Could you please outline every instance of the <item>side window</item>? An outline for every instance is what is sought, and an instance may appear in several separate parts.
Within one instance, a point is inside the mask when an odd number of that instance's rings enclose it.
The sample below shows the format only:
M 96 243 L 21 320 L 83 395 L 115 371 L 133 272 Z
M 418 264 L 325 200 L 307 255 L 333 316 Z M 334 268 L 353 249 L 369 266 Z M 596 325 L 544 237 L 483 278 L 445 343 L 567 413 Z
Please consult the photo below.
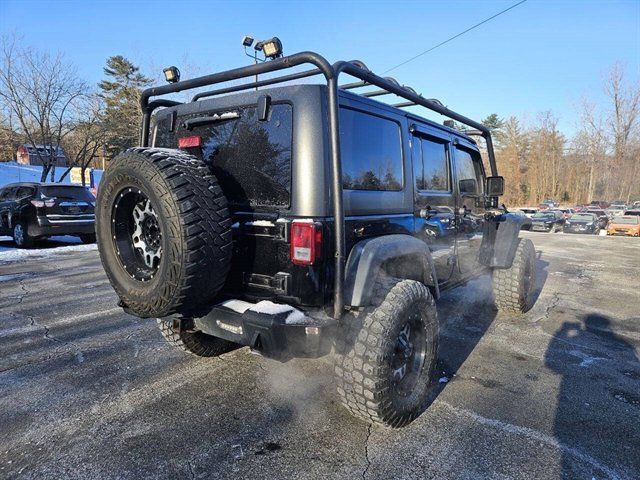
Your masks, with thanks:
M 455 157 L 457 181 L 468 180 L 472 179 L 476 181 L 476 191 L 471 193 L 482 193 L 484 188 L 484 177 L 483 173 L 482 160 L 477 152 L 456 147 Z
M 15 197 L 14 192 L 15 194 L 15 187 L 11 188 L 7 188 L 3 189 L 0 193 L 0 201 L 9 201 L 14 199 Z
M 397 191 L 402 189 L 403 183 L 402 148 L 400 126 L 393 121 L 345 108 L 340 108 L 340 135 L 343 176 L 343 188 L 357 190 Z
M 16 199 L 19 200 L 26 198 L 34 194 L 34 189 L 31 187 L 22 186 L 24 187 L 19 187 L 16 194 Z
M 413 159 L 415 186 L 416 190 L 441 191 L 450 191 L 450 185 L 446 143 L 415 136 L 413 138 Z

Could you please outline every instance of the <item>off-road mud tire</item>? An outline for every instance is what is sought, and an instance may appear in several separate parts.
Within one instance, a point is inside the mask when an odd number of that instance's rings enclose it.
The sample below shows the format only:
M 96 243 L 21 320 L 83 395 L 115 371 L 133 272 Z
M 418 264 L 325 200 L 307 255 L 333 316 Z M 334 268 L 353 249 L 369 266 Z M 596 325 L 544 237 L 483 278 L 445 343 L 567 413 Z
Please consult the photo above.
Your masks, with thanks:
M 498 310 L 513 313 L 523 313 L 527 311 L 533 306 L 534 294 L 536 286 L 536 259 L 535 248 L 531 240 L 520 238 L 512 266 L 507 269 L 493 269 L 493 291 L 495 304 Z
M 216 178 L 205 164 L 193 156 L 179 150 L 140 147 L 127 150 L 113 160 L 104 174 L 98 193 L 96 219 L 98 246 L 102 263 L 112 286 L 129 312 L 141 317 L 161 317 L 176 313 L 188 315 L 209 304 L 224 284 L 231 263 L 231 222 L 226 200 Z M 113 240 L 112 225 L 117 195 L 130 188 L 139 189 L 146 195 L 157 213 L 159 227 L 162 233 L 162 255 L 155 275 L 146 282 L 135 278 L 124 268 Z
M 211 357 L 218 356 L 236 349 L 240 346 L 232 342 L 210 335 L 208 335 L 200 331 L 182 331 L 178 332 L 173 329 L 171 322 L 161 319 L 156 319 L 162 335 L 169 344 L 181 350 L 200 357 Z
M 430 381 L 437 358 L 438 336 L 437 314 L 434 300 L 428 288 L 420 282 L 387 277 L 378 281 L 375 288 L 373 305 L 357 313 L 345 315 L 342 328 L 336 343 L 336 356 L 335 375 L 338 393 L 344 407 L 357 418 L 392 428 L 399 428 L 407 425 L 423 412 L 428 405 Z M 396 395 L 391 377 L 391 361 L 397 336 L 405 323 L 408 313 L 418 309 L 425 328 L 425 346 L 428 352 L 417 376 L 415 387 L 406 398 Z

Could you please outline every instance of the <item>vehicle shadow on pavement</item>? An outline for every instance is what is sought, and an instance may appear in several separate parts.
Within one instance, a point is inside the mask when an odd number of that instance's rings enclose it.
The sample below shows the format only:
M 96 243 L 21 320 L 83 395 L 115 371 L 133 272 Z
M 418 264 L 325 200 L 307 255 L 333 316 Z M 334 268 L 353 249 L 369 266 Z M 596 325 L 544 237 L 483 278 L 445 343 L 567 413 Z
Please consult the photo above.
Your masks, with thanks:
M 600 419 L 602 413 L 614 409 L 637 409 L 640 405 L 640 395 L 638 391 L 640 376 L 640 364 L 633 345 L 612 331 L 611 319 L 603 315 L 593 313 L 586 315 L 579 321 L 565 321 L 554 335 L 545 354 L 545 366 L 560 375 L 554 422 L 554 434 L 560 445 L 562 478 L 582 478 L 586 475 L 595 478 L 602 476 L 625 478 L 625 473 L 610 470 L 619 466 L 608 455 L 603 465 L 587 456 L 578 457 L 575 453 L 575 449 L 586 450 L 597 449 L 599 437 L 619 438 L 622 450 L 627 449 L 629 456 L 640 450 L 640 440 L 631 433 L 625 438 L 620 438 L 624 426 L 612 425 L 608 418 Z M 613 377 L 606 382 L 595 381 L 603 375 L 603 362 L 614 361 L 617 377 Z M 636 466 L 640 467 L 636 458 Z
M 533 294 L 532 302 L 532 306 L 535 306 L 539 298 L 546 283 L 548 276 L 548 270 L 549 262 L 541 259 L 542 251 L 538 250 L 536 253 L 536 288 Z
M 498 313 L 493 300 L 491 277 L 485 276 L 471 282 L 464 287 L 444 293 L 438 304 L 438 316 L 440 323 L 439 356 L 432 381 L 432 385 L 428 406 L 433 403 L 449 382 L 456 381 L 456 373 L 473 351 L 492 325 Z M 533 295 L 532 306 L 537 302 L 546 283 L 548 276 L 548 268 L 549 262 L 541 259 L 541 252 L 538 250 L 536 257 L 536 283 Z

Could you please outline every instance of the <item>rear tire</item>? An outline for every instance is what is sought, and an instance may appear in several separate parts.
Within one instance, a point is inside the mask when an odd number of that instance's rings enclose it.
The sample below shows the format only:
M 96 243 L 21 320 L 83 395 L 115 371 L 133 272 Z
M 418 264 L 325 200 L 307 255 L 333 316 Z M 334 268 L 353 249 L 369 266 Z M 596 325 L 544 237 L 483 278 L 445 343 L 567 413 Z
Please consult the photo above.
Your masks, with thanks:
M 357 418 L 397 429 L 408 424 L 423 412 L 427 405 L 430 380 L 437 359 L 438 329 L 435 303 L 428 288 L 418 281 L 389 278 L 377 283 L 374 293 L 374 305 L 356 314 L 345 315 L 343 331 L 339 335 L 336 344 L 336 361 L 335 372 L 338 393 L 344 406 Z
M 240 347 L 239 345 L 214 336 L 208 335 L 200 331 L 186 331 L 176 332 L 172 327 L 170 322 L 161 319 L 157 319 L 158 325 L 163 336 L 167 342 L 176 348 L 196 356 L 203 357 L 211 357 L 218 356 L 236 349 Z
M 193 156 L 177 150 L 153 148 L 132 148 L 116 157 L 104 174 L 98 194 L 96 217 L 96 228 L 100 257 L 110 282 L 127 311 L 141 317 L 162 317 L 176 313 L 190 315 L 211 303 L 225 282 L 231 259 L 231 222 L 226 200 L 216 179 L 205 164 Z
M 34 243 L 34 237 L 30 236 L 28 232 L 28 224 L 24 222 L 20 222 L 15 224 L 13 228 L 13 235 L 14 243 L 20 248 L 31 248 Z
M 515 313 L 523 313 L 529 310 L 533 305 L 533 294 L 535 289 L 536 273 L 536 265 L 535 248 L 531 240 L 520 238 L 513 262 L 511 267 L 507 269 L 501 269 L 497 268 L 493 270 L 493 289 L 495 304 L 500 311 Z

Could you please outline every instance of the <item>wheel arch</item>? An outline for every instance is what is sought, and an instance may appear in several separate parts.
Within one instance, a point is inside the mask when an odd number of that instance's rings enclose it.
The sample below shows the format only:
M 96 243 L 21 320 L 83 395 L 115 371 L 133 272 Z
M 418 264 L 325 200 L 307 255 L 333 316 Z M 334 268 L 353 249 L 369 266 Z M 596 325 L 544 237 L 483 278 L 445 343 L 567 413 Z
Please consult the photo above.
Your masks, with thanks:
M 434 298 L 439 298 L 439 291 L 434 263 L 427 245 L 417 238 L 404 234 L 393 234 L 362 240 L 353 246 L 347 260 L 344 291 L 345 305 L 356 307 L 363 307 L 371 304 L 375 283 L 381 272 L 399 278 L 415 280 L 422 282 L 430 288 Z

